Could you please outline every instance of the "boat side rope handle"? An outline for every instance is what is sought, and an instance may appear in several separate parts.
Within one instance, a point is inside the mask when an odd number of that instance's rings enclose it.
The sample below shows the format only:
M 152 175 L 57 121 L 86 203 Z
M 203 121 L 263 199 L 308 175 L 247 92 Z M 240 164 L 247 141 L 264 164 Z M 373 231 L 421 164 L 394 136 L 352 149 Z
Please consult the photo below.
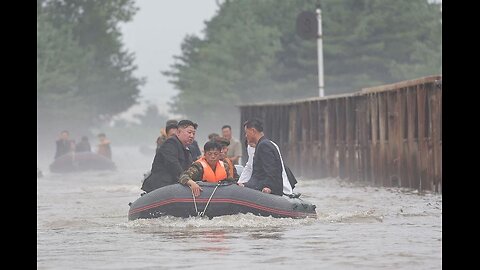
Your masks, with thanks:
M 190 191 L 192 191 L 192 195 L 195 208 L 195 210 L 197 214 L 198 217 L 199 214 L 196 202 L 194 192 L 193 194 L 193 190 Z
M 208 201 L 207 202 L 207 203 L 203 212 L 198 213 L 197 211 L 197 214 L 201 217 L 203 217 L 204 216 L 210 201 L 218 187 L 220 186 L 221 182 L 218 182 L 218 183 L 212 193 Z

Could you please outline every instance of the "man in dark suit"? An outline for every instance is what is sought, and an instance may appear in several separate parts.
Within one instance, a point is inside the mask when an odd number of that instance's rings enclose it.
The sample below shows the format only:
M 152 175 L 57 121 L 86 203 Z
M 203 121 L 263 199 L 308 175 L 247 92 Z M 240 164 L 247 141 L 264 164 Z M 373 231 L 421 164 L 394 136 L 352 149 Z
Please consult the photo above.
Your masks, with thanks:
M 263 129 L 263 125 L 261 121 L 257 119 L 252 119 L 245 122 L 244 126 L 248 145 L 249 144 L 256 144 L 253 160 L 253 165 L 251 178 L 245 184 L 238 184 L 250 188 L 255 189 L 263 192 L 281 196 L 284 194 L 292 194 L 293 190 L 293 187 L 289 180 L 278 146 L 264 136 Z
M 176 133 L 165 141 L 157 150 L 152 165 L 151 174 L 144 181 L 141 188 L 148 193 L 158 188 L 172 184 L 178 183 L 178 179 L 181 173 L 189 167 L 193 162 L 191 154 L 187 146 L 191 144 L 194 140 L 197 126 L 197 124 L 189 120 L 181 120 L 177 125 L 178 127 Z
M 60 138 L 56 141 L 56 149 L 54 158 L 56 159 L 68 153 L 73 152 L 75 148 L 75 144 L 74 141 L 69 138 L 69 133 L 67 130 L 63 130 L 60 134 Z

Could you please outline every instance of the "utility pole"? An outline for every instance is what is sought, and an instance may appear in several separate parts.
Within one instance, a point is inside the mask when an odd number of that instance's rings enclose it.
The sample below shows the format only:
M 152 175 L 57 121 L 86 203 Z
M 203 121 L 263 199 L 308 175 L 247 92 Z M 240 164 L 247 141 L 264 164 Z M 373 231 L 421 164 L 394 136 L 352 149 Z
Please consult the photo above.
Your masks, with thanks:
M 296 31 L 298 35 L 304 39 L 310 40 L 316 37 L 317 39 L 317 49 L 318 81 L 318 89 L 320 97 L 324 97 L 324 77 L 323 54 L 322 32 L 321 15 L 321 9 L 320 0 L 317 1 L 316 8 L 316 14 L 311 11 L 304 11 L 298 14 L 296 21 Z
M 317 19 L 318 25 L 317 46 L 318 68 L 318 81 L 319 95 L 320 97 L 324 97 L 324 84 L 323 53 L 322 33 L 321 14 L 321 9 L 320 4 L 318 4 L 316 10 Z

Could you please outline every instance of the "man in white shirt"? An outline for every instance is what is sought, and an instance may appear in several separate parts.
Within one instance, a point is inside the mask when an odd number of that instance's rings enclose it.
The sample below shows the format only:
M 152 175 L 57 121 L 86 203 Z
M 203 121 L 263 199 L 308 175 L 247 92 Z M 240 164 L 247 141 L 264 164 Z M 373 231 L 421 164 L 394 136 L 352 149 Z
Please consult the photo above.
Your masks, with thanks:
M 248 181 L 250 178 L 252 173 L 253 159 L 255 151 L 255 144 L 253 143 L 249 143 L 247 146 L 248 159 L 244 168 L 243 169 L 238 181 L 236 182 L 239 183 L 243 183 L 248 182 Z
M 293 194 L 293 189 L 296 182 L 292 184 L 289 180 L 285 165 L 278 146 L 272 141 L 266 138 L 263 132 L 263 123 L 258 119 L 252 119 L 245 122 L 244 127 L 248 144 L 255 144 L 255 150 L 256 154 L 252 155 L 252 168 L 251 175 L 245 183 L 238 182 L 240 186 L 243 186 L 258 190 L 263 192 L 281 196 L 285 195 L 289 196 Z

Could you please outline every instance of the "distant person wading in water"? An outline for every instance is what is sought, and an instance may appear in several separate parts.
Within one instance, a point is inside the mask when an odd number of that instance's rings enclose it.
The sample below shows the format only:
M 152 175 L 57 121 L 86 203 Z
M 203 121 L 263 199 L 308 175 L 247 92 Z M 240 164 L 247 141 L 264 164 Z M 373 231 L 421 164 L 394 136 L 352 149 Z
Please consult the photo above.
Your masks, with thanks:
M 77 153 L 80 152 L 91 152 L 91 147 L 87 136 L 82 136 L 82 137 L 80 142 L 76 144 L 75 150 Z
M 67 130 L 63 130 L 60 134 L 60 136 L 58 140 L 56 140 L 56 149 L 54 158 L 56 159 L 68 153 L 73 152 L 75 148 L 75 144 L 74 141 L 69 138 L 69 133 Z
M 96 146 L 98 147 L 97 152 L 98 154 L 103 156 L 111 160 L 112 158 L 112 154 L 110 144 L 110 142 L 106 137 L 105 133 L 100 133 L 99 135 L 98 133 L 99 144 Z

